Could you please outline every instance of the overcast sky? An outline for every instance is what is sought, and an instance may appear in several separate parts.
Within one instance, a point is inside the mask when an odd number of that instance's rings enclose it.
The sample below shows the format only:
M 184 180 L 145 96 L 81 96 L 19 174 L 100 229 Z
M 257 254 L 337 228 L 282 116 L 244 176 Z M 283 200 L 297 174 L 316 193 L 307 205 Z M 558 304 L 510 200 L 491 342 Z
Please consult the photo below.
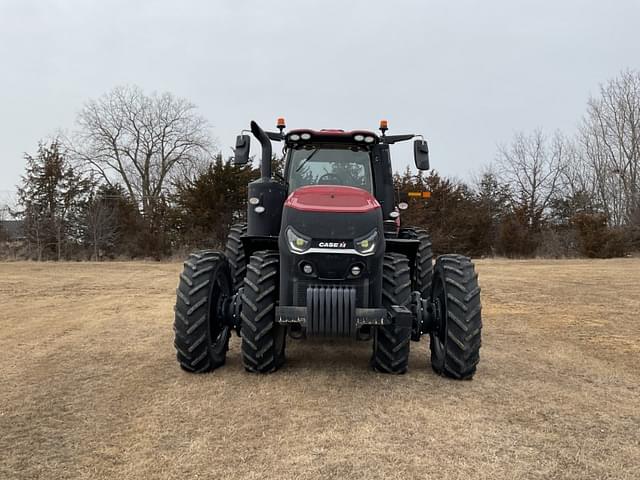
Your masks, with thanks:
M 506 1 L 178 1 L 0 0 L 0 192 L 13 191 L 24 169 L 23 152 L 34 152 L 40 139 L 60 130 L 73 131 L 76 114 L 87 99 L 97 97 L 119 84 L 137 84 L 147 91 L 169 91 L 192 100 L 211 124 L 220 149 L 229 154 L 235 135 L 253 119 L 271 128 L 277 116 L 285 116 L 289 127 L 334 128 L 376 128 L 380 117 L 389 119 L 390 133 L 423 133 L 430 142 L 432 166 L 441 172 L 465 178 L 495 158 L 496 144 L 508 141 L 515 131 L 534 129 L 574 131 L 590 94 L 596 94 L 599 85 L 625 68 L 640 69 L 640 0 Z M 408 147 L 396 148 L 393 164 L 401 171 L 411 159 Z

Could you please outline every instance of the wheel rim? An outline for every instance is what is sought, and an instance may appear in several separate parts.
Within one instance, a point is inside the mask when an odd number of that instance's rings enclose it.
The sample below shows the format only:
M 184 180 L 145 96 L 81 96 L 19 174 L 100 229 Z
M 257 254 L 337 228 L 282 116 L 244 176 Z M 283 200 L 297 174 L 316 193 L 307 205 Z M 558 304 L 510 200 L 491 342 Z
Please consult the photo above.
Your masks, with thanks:
M 229 326 L 223 322 L 226 305 L 231 298 L 232 292 L 230 279 L 219 270 L 212 275 L 212 282 L 210 291 L 209 312 L 209 333 L 212 345 L 216 344 L 221 340 L 226 340 L 229 332 Z
M 433 284 L 432 304 L 434 320 L 434 330 L 431 334 L 432 342 L 432 349 L 437 359 L 443 359 L 446 345 L 447 319 L 446 302 L 447 301 L 444 280 L 441 275 L 436 275 Z

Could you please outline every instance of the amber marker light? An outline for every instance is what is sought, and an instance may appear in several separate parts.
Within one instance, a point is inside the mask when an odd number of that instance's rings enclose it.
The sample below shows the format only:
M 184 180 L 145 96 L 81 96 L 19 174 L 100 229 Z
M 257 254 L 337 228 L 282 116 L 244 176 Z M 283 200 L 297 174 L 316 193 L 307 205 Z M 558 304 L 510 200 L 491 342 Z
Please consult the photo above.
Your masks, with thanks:
M 388 122 L 386 119 L 382 119 L 379 124 L 379 128 L 382 133 L 383 137 L 385 134 L 385 133 L 388 129 Z

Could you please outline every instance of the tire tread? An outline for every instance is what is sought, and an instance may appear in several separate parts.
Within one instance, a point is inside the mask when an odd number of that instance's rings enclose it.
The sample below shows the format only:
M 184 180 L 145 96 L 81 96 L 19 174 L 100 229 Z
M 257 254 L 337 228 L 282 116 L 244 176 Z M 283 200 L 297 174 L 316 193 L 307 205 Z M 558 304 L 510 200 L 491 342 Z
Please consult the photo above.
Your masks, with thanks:
M 433 337 L 432 335 L 432 367 L 436 373 L 452 378 L 462 380 L 471 379 L 476 371 L 479 360 L 479 353 L 481 345 L 481 335 L 482 325 L 480 295 L 480 289 L 473 262 L 467 257 L 459 255 L 441 255 L 436 261 L 436 275 L 444 275 L 447 300 L 447 340 L 444 351 L 444 361 L 434 358 Z
M 174 324 L 174 343 L 177 359 L 181 367 L 187 371 L 197 373 L 205 373 L 222 366 L 225 362 L 228 345 L 228 334 L 223 332 L 218 339 L 209 339 L 209 307 L 210 285 L 215 274 L 228 275 L 228 267 L 226 259 L 223 253 L 215 250 L 206 250 L 192 253 L 184 264 L 184 269 L 179 278 L 179 283 L 176 293 L 176 298 Z M 210 273 L 206 279 L 199 278 L 206 273 Z
M 275 251 L 260 251 L 252 255 L 247 266 L 242 295 L 242 310 L 241 314 L 242 322 L 241 332 L 242 344 L 242 358 L 245 369 L 250 372 L 257 373 L 270 373 L 278 369 L 284 361 L 284 327 L 275 323 L 275 309 L 278 293 L 279 271 L 279 254 Z
M 374 331 L 373 348 L 371 363 L 373 368 L 378 372 L 396 374 L 402 374 L 407 372 L 410 348 L 411 328 L 389 325 L 377 326 Z M 385 308 L 390 309 L 392 305 L 408 305 L 411 294 L 411 279 L 408 257 L 395 253 L 389 253 L 384 255 L 382 300 Z
M 225 254 L 229 262 L 234 291 L 238 291 L 243 285 L 243 279 L 245 278 L 247 266 L 247 260 L 241 237 L 247 233 L 247 223 L 238 223 L 231 226 L 229 232 L 225 248 Z

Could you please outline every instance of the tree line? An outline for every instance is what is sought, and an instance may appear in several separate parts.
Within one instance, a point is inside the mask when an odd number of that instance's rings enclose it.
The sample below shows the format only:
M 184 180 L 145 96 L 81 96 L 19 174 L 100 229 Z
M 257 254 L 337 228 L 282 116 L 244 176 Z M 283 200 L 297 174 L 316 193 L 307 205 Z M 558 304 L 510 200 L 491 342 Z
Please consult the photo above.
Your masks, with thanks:
M 100 98 L 88 102 L 78 115 L 76 133 L 40 143 L 34 155 L 25 154 L 25 173 L 18 188 L 18 207 L 10 213 L 23 222 L 23 237 L 19 256 L 39 260 L 133 258 L 163 258 L 195 248 L 218 247 L 224 243 L 229 226 L 245 218 L 247 184 L 260 175 L 252 165 L 238 166 L 215 151 L 208 124 L 191 102 L 168 93 L 148 95 L 136 87 L 118 87 Z M 394 176 L 399 198 L 411 191 L 430 191 L 430 198 L 409 199 L 409 207 L 401 216 L 405 224 L 422 226 L 430 230 L 437 253 L 456 251 L 475 256 L 492 255 L 566 257 L 570 256 L 615 257 L 640 249 L 640 72 L 626 71 L 601 86 L 598 95 L 589 99 L 577 131 L 569 135 L 559 132 L 549 135 L 541 130 L 516 133 L 509 143 L 498 146 L 496 157 L 475 179 L 465 181 L 446 177 L 435 171 L 414 175 L 409 169 Z M 273 158 L 275 171 L 282 171 L 282 159 Z

